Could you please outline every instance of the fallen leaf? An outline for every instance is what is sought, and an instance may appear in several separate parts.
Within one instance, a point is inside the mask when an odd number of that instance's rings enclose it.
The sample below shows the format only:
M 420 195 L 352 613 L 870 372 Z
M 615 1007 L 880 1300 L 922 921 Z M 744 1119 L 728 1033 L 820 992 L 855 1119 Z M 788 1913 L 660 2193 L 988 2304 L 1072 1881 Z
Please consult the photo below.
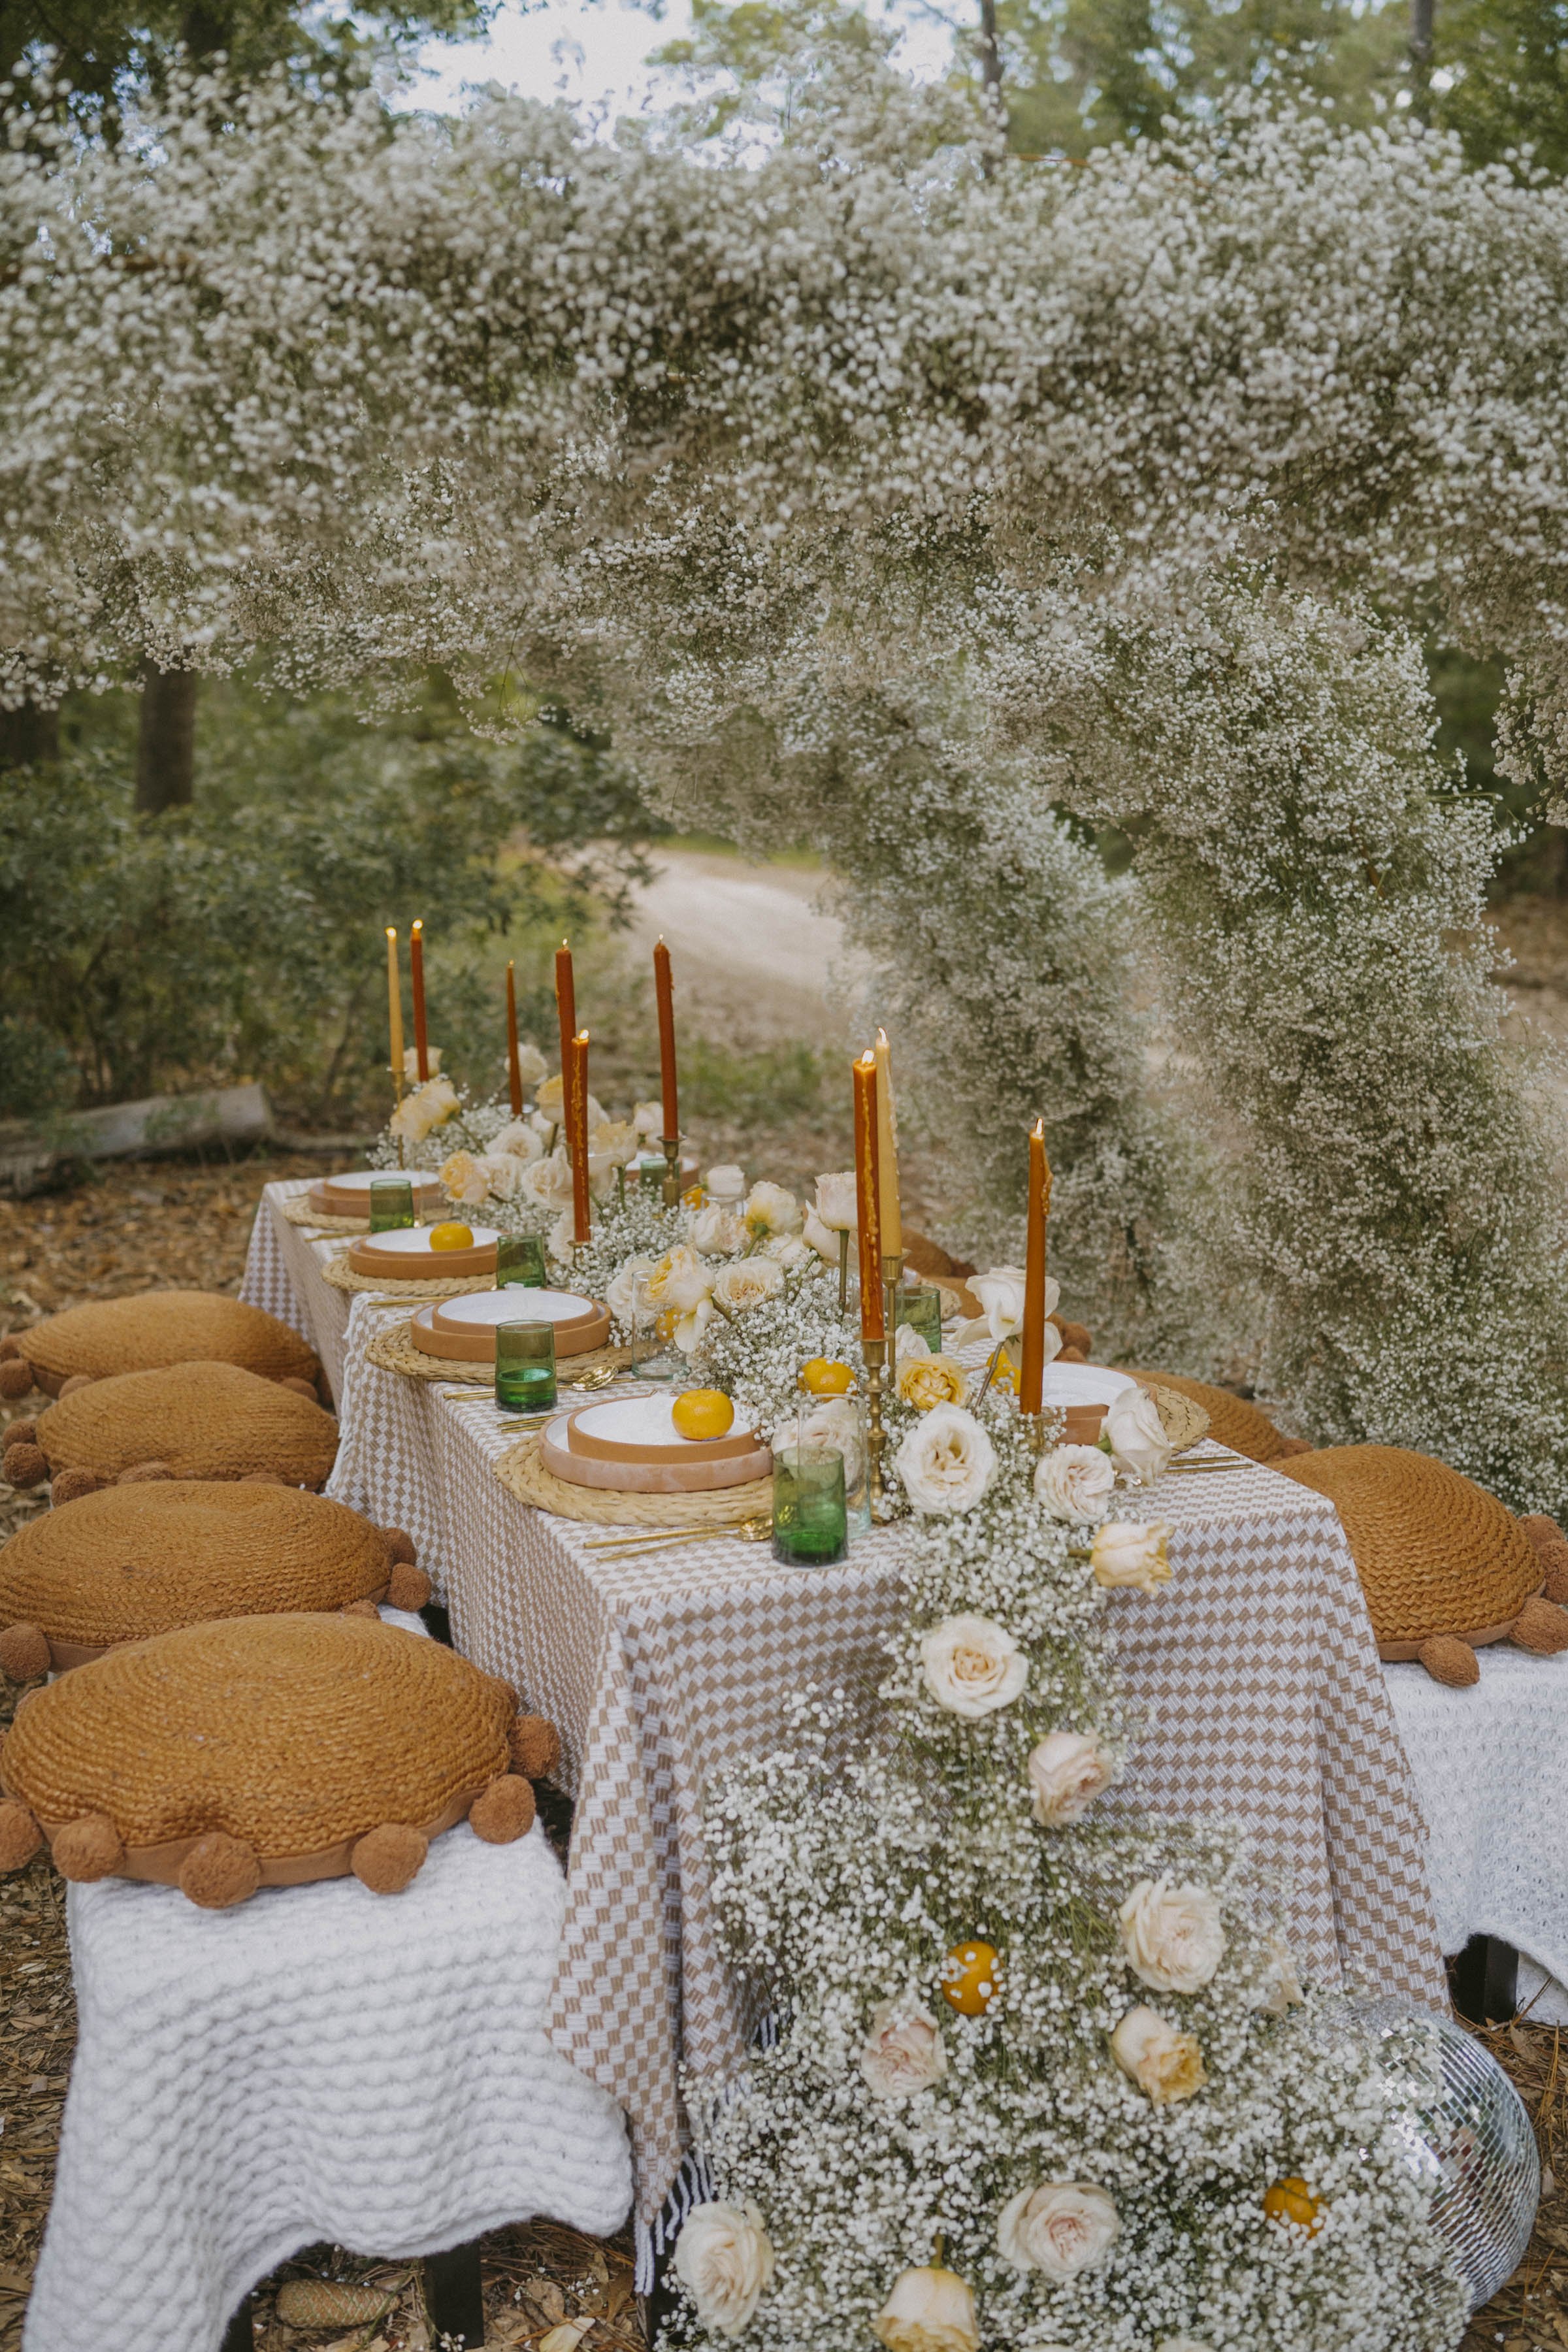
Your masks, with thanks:
M 540 2340 L 537 2352 L 575 2352 L 584 2336 L 589 2333 L 594 2324 L 593 2319 L 566 2320 L 554 2326 Z
M 32 2273 L 30 2268 L 26 2270 L 0 2265 L 0 2287 L 24 2294 L 30 2292 L 32 2282 Z
M 539 2321 L 547 2326 L 562 2321 L 565 2315 L 564 2297 L 561 2288 L 552 2279 L 533 2279 L 529 2282 L 525 2291 L 526 2299 Z

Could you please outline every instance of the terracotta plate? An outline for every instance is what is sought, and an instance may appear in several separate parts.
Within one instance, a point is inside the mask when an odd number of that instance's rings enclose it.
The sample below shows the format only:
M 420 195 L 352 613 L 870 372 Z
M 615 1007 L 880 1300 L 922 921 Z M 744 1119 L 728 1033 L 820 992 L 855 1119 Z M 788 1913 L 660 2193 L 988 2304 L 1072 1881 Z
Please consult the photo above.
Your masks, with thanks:
M 1099 1439 L 1106 1410 L 1118 1393 L 1139 1386 L 1128 1375 L 1092 1364 L 1052 1364 L 1045 1368 L 1042 1402 L 1045 1410 L 1062 1410 L 1066 1424 L 1060 1443 L 1094 1444 Z
M 398 1175 L 397 1170 L 349 1171 L 315 1181 L 308 1196 L 309 1206 L 320 1215 L 342 1217 L 369 1216 L 369 1190 L 373 1178 Z M 408 1179 L 412 1184 L 416 1213 L 438 1211 L 444 1199 L 438 1178 L 431 1172 L 410 1171 Z
M 550 1321 L 554 1325 L 557 1359 L 583 1354 L 607 1343 L 611 1322 L 606 1311 L 585 1296 L 548 1289 L 511 1286 L 425 1306 L 411 1319 L 416 1346 L 430 1356 L 480 1362 L 494 1362 L 496 1325 L 505 1321 Z
M 348 1264 L 353 1271 L 384 1280 L 437 1280 L 468 1278 L 495 1272 L 497 1231 L 470 1223 L 474 1246 L 434 1251 L 430 1245 L 430 1228 L 406 1228 L 382 1233 L 354 1240 L 348 1251 Z
M 541 1443 L 542 1460 L 554 1475 L 572 1484 L 631 1492 L 690 1493 L 741 1484 L 772 1475 L 772 1454 L 750 1430 L 734 1429 L 721 1440 L 693 1441 L 680 1437 L 670 1420 L 674 1399 L 662 1391 L 578 1407 L 546 1425 Z

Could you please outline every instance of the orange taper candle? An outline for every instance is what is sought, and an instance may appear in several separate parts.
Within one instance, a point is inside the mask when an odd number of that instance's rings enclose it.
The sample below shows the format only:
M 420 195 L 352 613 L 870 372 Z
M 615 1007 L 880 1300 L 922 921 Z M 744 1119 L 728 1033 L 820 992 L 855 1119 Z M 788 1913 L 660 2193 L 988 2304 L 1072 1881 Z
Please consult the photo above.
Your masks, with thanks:
M 1042 1410 L 1045 1356 L 1047 1226 L 1052 1179 L 1045 1144 L 1043 1119 L 1038 1118 L 1030 1130 L 1024 1301 L 1019 1390 L 1020 1412 L 1035 1414 Z
M 511 1112 L 514 1118 L 521 1115 L 522 1108 L 522 1087 L 516 1007 L 514 964 L 509 960 L 507 970 L 507 1030 L 510 1101 Z
M 573 1174 L 574 1242 L 580 1245 L 589 1242 L 591 1228 L 587 1126 L 589 1032 L 580 1031 L 571 1042 L 570 1055 L 571 1080 L 566 1099 Z
M 886 1338 L 879 1196 L 878 1075 L 875 1053 L 868 1049 L 853 1064 L 855 1156 L 857 1181 L 862 1339 L 876 1341 Z
M 385 927 L 389 1001 L 390 1066 L 395 1078 L 395 1090 L 400 1100 L 404 1083 L 404 1045 L 397 939 L 395 927 Z
M 424 984 L 422 920 L 416 919 L 412 925 L 410 940 L 411 984 L 417 1076 L 422 1084 L 429 1077 L 427 1038 Z
M 679 1133 L 671 965 L 668 950 L 661 937 L 654 949 L 654 962 L 661 1078 L 663 1140 L 678 1141 Z
M 564 940 L 555 953 L 555 988 L 558 1010 L 563 1120 L 565 1113 L 573 1042 L 576 1033 L 573 960 L 569 945 Z
M 889 1043 L 885 1029 L 878 1028 L 875 1051 L 878 1076 L 878 1149 L 880 1248 L 884 1256 L 900 1255 L 902 1248 L 897 1146 L 897 1122 L 891 1079 Z

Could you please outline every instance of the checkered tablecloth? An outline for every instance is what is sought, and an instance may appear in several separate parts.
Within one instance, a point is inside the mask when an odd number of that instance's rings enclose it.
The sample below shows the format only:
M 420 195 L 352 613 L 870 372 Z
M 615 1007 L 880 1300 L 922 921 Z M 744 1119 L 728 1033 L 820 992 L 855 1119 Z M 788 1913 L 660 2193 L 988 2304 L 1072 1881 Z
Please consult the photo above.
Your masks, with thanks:
M 363 1349 L 389 1311 L 355 1297 L 343 1347 L 342 1443 L 330 1492 L 412 1534 L 450 1610 L 458 1644 L 561 1726 L 563 1780 L 575 1802 L 565 1922 L 549 2025 L 556 2047 L 619 2100 L 631 2123 L 642 2218 L 657 2214 L 683 2154 L 678 2065 L 724 2076 L 742 2066 L 756 2021 L 744 1991 L 719 1957 L 701 1832 L 702 1788 L 715 1768 L 775 1744 L 789 1696 L 808 1683 L 845 1690 L 869 1711 L 885 1664 L 881 1643 L 901 1614 L 898 1531 L 879 1531 L 837 1568 L 800 1572 L 775 1564 L 765 1549 L 719 1538 L 618 1562 L 586 1549 L 599 1532 L 523 1507 L 500 1484 L 490 1466 L 510 1444 L 485 1393 L 459 1399 L 370 1363 Z M 1210 1477 L 1168 1475 L 1146 1498 L 1146 1516 L 1171 1521 L 1173 1581 L 1154 1597 L 1121 1593 L 1115 1601 L 1123 1676 L 1151 1719 L 1127 1798 L 1162 1814 L 1219 1816 L 1248 1832 L 1261 1860 L 1289 1874 L 1292 1942 L 1302 1969 L 1331 1984 L 1348 1978 L 1441 2002 L 1444 1980 L 1425 1867 L 1423 1830 L 1352 1559 L 1331 1504 L 1295 1483 L 1250 1465 Z
M 349 1296 L 320 1278 L 320 1269 L 348 1246 L 341 1234 L 311 1242 L 306 1232 L 277 1213 L 279 1203 L 309 1192 L 315 1179 L 275 1182 L 265 1187 L 253 1228 L 240 1294 L 241 1299 L 278 1317 L 303 1336 L 320 1359 L 335 1401 L 342 1404 L 344 1342 L 348 1325 Z

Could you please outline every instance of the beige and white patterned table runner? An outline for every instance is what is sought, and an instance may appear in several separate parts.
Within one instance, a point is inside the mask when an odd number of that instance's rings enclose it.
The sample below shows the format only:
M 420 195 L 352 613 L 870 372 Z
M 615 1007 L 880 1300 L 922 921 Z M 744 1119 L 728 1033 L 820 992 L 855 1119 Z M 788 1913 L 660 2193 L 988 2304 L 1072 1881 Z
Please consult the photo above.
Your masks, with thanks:
M 550 2025 L 555 2045 L 620 2100 L 633 2128 L 641 2216 L 657 2214 L 684 2149 L 677 2069 L 731 2074 L 743 2063 L 756 2014 L 718 1951 L 701 1834 L 701 1790 L 716 1766 L 766 1750 L 779 1738 L 786 1699 L 806 1683 L 844 1689 L 868 1712 L 883 1669 L 882 1641 L 900 1617 L 897 1531 L 879 1531 L 835 1570 L 786 1570 L 760 1547 L 715 1538 L 617 1563 L 585 1549 L 598 1531 L 529 1509 L 504 1489 L 490 1466 L 510 1444 L 484 1391 L 459 1401 L 367 1362 L 363 1345 L 387 1315 L 363 1295 L 353 1301 L 343 1353 L 342 1444 L 330 1491 L 411 1533 L 448 1607 L 459 1648 L 510 1681 L 562 1727 L 564 1780 L 575 1802 L 565 1925 Z M 1209 1814 L 1242 1827 L 1263 1861 L 1289 1874 L 1292 1942 L 1302 1969 L 1331 1984 L 1348 1977 L 1439 2003 L 1446 1996 L 1424 1861 L 1424 1833 L 1349 1549 L 1331 1504 L 1275 1473 L 1250 1466 L 1211 1477 L 1167 1476 L 1140 1507 L 1172 1523 L 1173 1581 L 1157 1595 L 1119 1594 L 1115 1605 L 1123 1676 L 1151 1718 L 1127 1797 L 1165 1815 Z

